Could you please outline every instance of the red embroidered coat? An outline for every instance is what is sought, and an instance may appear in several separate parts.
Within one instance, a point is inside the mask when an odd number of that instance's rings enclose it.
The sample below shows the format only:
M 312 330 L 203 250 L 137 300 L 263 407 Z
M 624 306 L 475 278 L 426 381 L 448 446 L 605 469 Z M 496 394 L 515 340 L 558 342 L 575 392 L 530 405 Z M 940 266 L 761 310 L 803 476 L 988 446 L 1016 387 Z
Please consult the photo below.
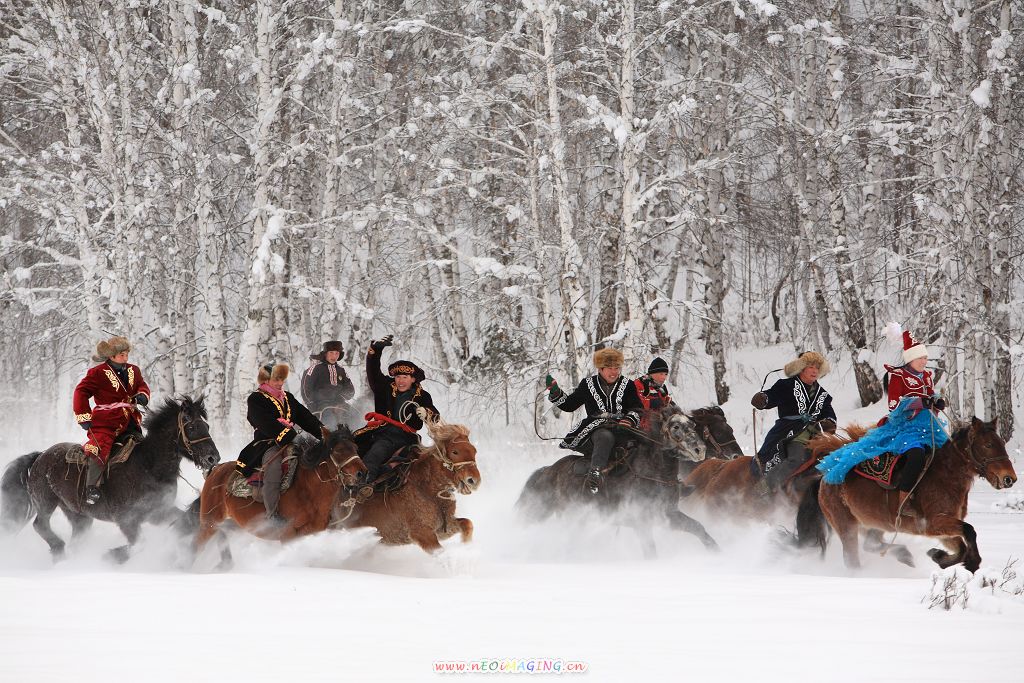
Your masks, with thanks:
M 888 386 L 888 408 L 890 412 L 898 406 L 901 399 L 905 396 L 923 397 L 928 396 L 934 396 L 932 373 L 926 369 L 919 377 L 905 366 L 897 366 L 883 365 L 889 375 Z M 888 416 L 884 416 L 878 422 L 879 427 L 887 422 Z
M 124 385 L 114 370 L 108 363 L 104 362 L 89 369 L 74 391 L 73 406 L 77 423 L 92 422 L 94 428 L 101 428 L 106 425 L 122 424 L 122 428 L 132 421 L 141 426 L 141 415 L 130 399 L 140 393 L 150 397 L 150 389 L 144 379 L 138 366 L 126 364 L 125 369 L 129 385 Z M 90 406 L 90 398 L 95 404 L 94 408 Z

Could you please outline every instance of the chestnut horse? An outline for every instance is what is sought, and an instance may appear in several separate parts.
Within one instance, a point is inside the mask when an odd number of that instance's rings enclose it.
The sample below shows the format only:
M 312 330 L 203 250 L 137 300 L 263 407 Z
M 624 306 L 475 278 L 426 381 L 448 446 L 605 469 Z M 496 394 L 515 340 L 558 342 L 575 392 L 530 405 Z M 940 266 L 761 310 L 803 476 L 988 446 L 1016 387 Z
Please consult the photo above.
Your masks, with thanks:
M 803 508 L 798 509 L 804 491 L 820 478 L 820 474 L 810 466 L 792 477 L 773 496 L 763 496 L 756 490 L 761 476 L 754 471 L 755 465 L 753 456 L 740 456 L 730 460 L 708 459 L 699 464 L 685 480 L 686 486 L 691 487 L 691 499 L 702 503 L 710 510 L 736 517 L 760 520 L 770 518 L 775 511 L 791 509 L 797 511 L 795 545 L 800 546 L 815 545 L 824 549 L 827 530 L 824 520 Z
M 805 494 L 805 503 L 818 505 L 817 514 L 822 512 L 841 538 L 845 563 L 850 568 L 859 568 L 858 531 L 862 527 L 938 538 L 951 552 L 934 547 L 927 554 L 942 568 L 961 563 L 972 573 L 980 567 L 981 559 L 973 526 L 963 520 L 967 513 L 968 494 L 976 476 L 982 476 L 996 489 L 1010 488 L 1016 481 L 1016 475 L 996 426 L 996 420 L 985 422 L 973 417 L 970 423 L 955 430 L 947 443 L 937 450 L 929 468 L 919 482 L 911 499 L 919 517 L 901 516 L 897 522 L 898 494 L 852 472 L 842 484 L 832 485 L 816 482 Z M 824 434 L 812 440 L 811 447 L 819 458 L 852 440 Z
M 455 492 L 468 496 L 480 486 L 481 478 L 476 461 L 477 450 L 469 440 L 469 429 L 462 425 L 446 423 L 440 420 L 424 420 L 434 445 L 429 447 L 413 446 L 416 457 L 411 464 L 406 483 L 392 492 L 377 492 L 364 502 L 356 506 L 350 515 L 337 521 L 342 528 L 376 527 L 383 544 L 396 545 L 415 543 L 429 554 L 442 550 L 441 542 L 459 533 L 463 543 L 471 541 L 474 528 L 470 519 L 455 517 Z
M 220 569 L 230 568 L 232 560 L 229 546 L 219 527 L 225 519 L 230 519 L 249 532 L 262 538 L 284 541 L 322 531 L 328 527 L 343 491 L 347 492 L 351 500 L 358 476 L 367 470 L 359 456 L 349 428 L 345 424 L 333 432 L 324 429 L 323 441 L 312 445 L 301 453 L 298 459 L 299 465 L 292 484 L 281 496 L 279 512 L 289 522 L 289 526 L 276 530 L 267 528 L 264 505 L 250 498 L 235 497 L 228 490 L 231 480 L 237 476 L 234 461 L 217 465 L 206 479 L 200 497 L 191 507 L 194 512 L 198 507 L 198 530 L 194 543 L 196 556 L 214 536 L 218 536 L 221 553 Z

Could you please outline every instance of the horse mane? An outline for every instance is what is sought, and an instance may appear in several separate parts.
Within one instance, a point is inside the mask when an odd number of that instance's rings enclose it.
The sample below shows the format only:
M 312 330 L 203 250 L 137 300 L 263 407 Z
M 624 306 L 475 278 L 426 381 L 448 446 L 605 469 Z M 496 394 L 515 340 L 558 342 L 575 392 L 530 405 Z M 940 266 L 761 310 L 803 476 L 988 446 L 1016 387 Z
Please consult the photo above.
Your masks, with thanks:
M 449 423 L 439 418 L 432 421 L 430 420 L 424 421 L 430 436 L 435 442 L 442 443 L 448 443 L 460 437 L 464 438 L 468 440 L 470 429 L 464 425 Z
M 815 459 L 819 459 L 843 446 L 857 441 L 865 435 L 869 428 L 859 423 L 850 423 L 843 428 L 847 436 L 843 436 L 838 433 L 830 433 L 824 432 L 813 437 L 809 441 L 807 446 Z
M 177 420 L 178 415 L 181 411 L 189 409 L 197 409 L 199 416 L 206 420 L 207 415 L 203 399 L 193 400 L 189 397 L 182 397 L 179 401 L 168 397 L 163 403 L 145 417 L 144 423 L 147 433 L 158 433 Z

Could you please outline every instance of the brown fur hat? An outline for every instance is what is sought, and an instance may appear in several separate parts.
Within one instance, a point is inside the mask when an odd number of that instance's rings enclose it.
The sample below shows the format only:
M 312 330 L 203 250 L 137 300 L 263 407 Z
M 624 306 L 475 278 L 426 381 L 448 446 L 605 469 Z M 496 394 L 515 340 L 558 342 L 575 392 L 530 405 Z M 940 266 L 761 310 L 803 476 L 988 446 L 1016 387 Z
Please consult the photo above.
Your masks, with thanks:
M 828 374 L 831 368 L 826 358 L 817 352 L 808 351 L 803 353 L 797 358 L 791 361 L 784 366 L 784 373 L 786 377 L 793 377 L 799 375 L 807 366 L 813 366 L 819 368 L 819 379 Z
M 259 369 L 257 383 L 262 384 L 274 379 L 275 380 L 279 379 L 284 380 L 288 378 L 290 371 L 289 365 L 285 363 L 281 363 L 275 364 L 272 362 L 263 366 Z
M 131 346 L 127 338 L 120 336 L 114 336 L 107 340 L 99 342 L 96 347 L 96 352 L 92 358 L 94 362 L 102 362 L 111 358 L 124 351 L 131 352 Z
M 598 350 L 594 353 L 593 360 L 595 366 L 598 370 L 611 367 L 622 367 L 624 360 L 624 356 L 619 350 L 612 348 L 603 348 Z

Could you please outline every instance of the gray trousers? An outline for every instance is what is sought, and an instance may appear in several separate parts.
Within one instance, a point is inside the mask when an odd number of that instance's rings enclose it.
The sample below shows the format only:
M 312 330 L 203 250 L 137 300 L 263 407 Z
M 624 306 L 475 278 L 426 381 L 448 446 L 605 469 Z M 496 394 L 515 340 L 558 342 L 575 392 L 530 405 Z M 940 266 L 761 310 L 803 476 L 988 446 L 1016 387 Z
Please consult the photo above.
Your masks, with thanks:
M 262 494 L 267 516 L 272 516 L 277 513 L 280 499 L 280 489 L 283 476 L 282 459 L 284 451 L 284 447 L 274 445 L 266 451 L 262 459 Z

